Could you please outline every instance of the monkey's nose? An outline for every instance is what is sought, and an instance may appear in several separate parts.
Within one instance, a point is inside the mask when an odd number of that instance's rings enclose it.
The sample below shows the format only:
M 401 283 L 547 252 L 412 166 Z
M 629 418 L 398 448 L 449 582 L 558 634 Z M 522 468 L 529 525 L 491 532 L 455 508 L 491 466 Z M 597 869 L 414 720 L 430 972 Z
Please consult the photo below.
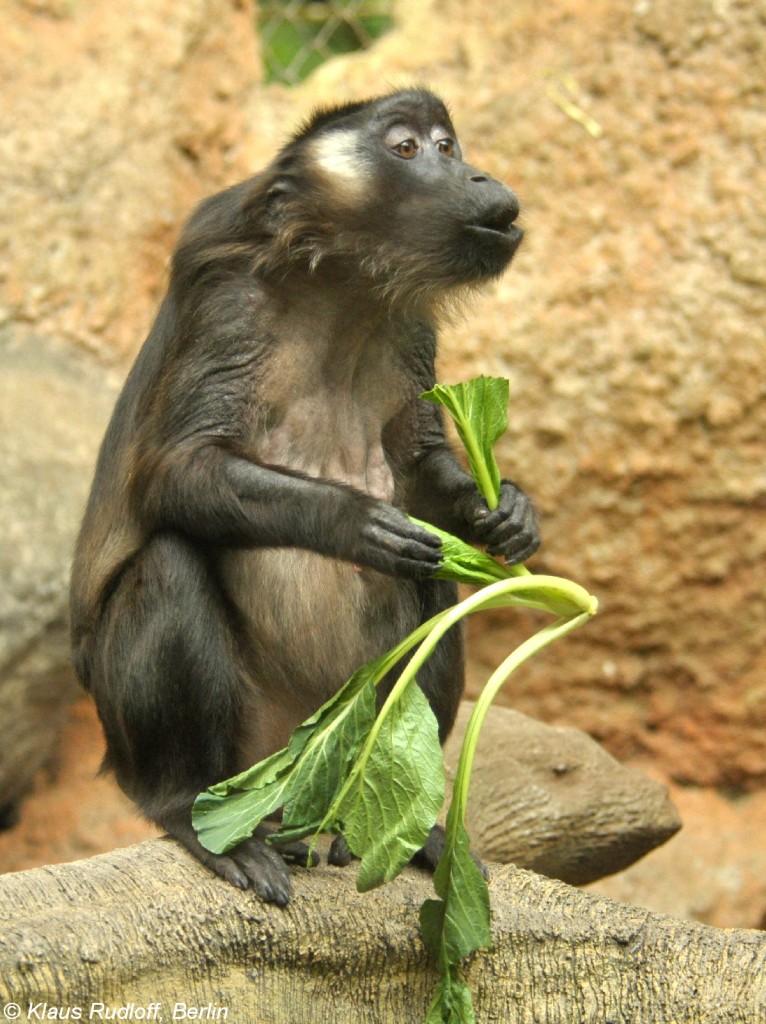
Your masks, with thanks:
M 482 186 L 481 203 L 494 211 L 502 211 L 501 215 L 507 224 L 511 224 L 518 218 L 520 211 L 519 200 L 513 191 L 503 184 L 490 176 L 472 168 L 468 168 L 467 182 Z

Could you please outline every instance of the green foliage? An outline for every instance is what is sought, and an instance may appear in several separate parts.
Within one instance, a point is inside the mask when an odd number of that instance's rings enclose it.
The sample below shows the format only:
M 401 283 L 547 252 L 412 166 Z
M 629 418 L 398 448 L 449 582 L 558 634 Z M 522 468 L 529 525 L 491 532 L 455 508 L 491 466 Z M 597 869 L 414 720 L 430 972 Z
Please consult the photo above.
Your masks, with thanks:
M 322 63 L 334 56 L 357 51 L 366 47 L 391 27 L 390 0 L 328 0 L 320 3 L 300 2 L 296 0 L 259 0 L 258 26 L 267 81 L 294 84 L 305 79 Z
M 478 949 L 491 946 L 489 897 L 486 882 L 470 851 L 470 839 L 459 814 L 452 814 L 455 804 L 450 809 L 453 820 L 448 820 L 446 831 L 447 843 L 434 876 L 434 886 L 439 900 L 427 900 L 421 907 L 420 916 L 421 935 L 444 974 L 451 972 L 461 959 Z
M 436 719 L 422 691 L 416 686 L 408 686 L 383 720 L 381 726 L 350 774 L 347 785 L 331 814 L 339 824 L 345 822 L 344 835 L 351 851 L 361 859 L 357 885 L 359 891 L 367 891 L 394 878 L 424 844 L 443 804 L 445 780 Z
M 214 853 L 224 853 L 252 834 L 260 823 L 278 808 L 283 807 L 283 823 L 279 838 L 299 838 L 316 832 L 352 768 L 363 738 L 369 736 L 375 721 L 375 685 L 426 633 L 430 623 L 426 623 L 390 652 L 362 666 L 337 693 L 295 731 L 286 747 L 234 777 L 212 786 L 195 799 L 192 820 L 202 845 Z

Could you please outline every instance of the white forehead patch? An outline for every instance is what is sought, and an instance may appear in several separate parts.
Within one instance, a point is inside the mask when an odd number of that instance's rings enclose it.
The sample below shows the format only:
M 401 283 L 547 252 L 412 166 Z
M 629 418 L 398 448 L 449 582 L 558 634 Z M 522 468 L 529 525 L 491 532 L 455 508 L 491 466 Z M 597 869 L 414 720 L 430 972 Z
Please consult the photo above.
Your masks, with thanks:
M 364 185 L 367 177 L 366 167 L 358 152 L 358 132 L 350 130 L 344 131 L 331 131 L 319 136 L 312 144 L 311 152 L 315 165 L 336 181 L 351 189 L 355 189 Z

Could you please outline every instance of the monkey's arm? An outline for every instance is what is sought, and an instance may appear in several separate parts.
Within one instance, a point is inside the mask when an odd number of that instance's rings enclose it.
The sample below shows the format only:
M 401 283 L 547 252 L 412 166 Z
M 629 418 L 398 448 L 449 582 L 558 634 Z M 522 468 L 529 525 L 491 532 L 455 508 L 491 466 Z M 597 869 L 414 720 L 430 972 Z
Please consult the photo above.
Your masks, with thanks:
M 491 554 L 501 556 L 510 564 L 521 562 L 530 557 L 539 547 L 540 539 L 536 513 L 529 498 L 517 485 L 508 480 L 502 480 L 498 507 L 491 511 L 472 478 L 459 464 L 445 436 L 441 410 L 422 401 L 419 408 L 419 446 L 411 477 L 409 508 L 412 514 L 472 543 L 484 545 Z
M 141 519 L 149 530 L 173 529 L 204 542 L 228 546 L 259 547 L 298 547 L 376 569 L 387 574 L 418 578 L 432 574 L 441 562 L 439 541 L 394 507 L 343 484 L 305 476 L 291 470 L 260 465 L 212 442 L 185 454 L 182 449 L 145 458 L 135 479 Z

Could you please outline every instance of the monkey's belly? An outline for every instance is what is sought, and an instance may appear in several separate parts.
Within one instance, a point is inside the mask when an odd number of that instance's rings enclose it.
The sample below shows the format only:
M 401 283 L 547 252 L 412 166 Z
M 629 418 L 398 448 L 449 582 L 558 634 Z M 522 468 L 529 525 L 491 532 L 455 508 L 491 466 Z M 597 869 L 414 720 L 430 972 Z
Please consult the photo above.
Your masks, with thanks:
M 417 585 L 310 552 L 293 549 L 264 549 L 228 554 L 225 574 L 230 598 L 235 602 L 248 636 L 248 650 L 245 657 L 250 699 L 243 724 L 240 759 L 244 768 L 284 746 L 293 730 L 336 692 L 359 666 L 390 649 L 419 623 Z

